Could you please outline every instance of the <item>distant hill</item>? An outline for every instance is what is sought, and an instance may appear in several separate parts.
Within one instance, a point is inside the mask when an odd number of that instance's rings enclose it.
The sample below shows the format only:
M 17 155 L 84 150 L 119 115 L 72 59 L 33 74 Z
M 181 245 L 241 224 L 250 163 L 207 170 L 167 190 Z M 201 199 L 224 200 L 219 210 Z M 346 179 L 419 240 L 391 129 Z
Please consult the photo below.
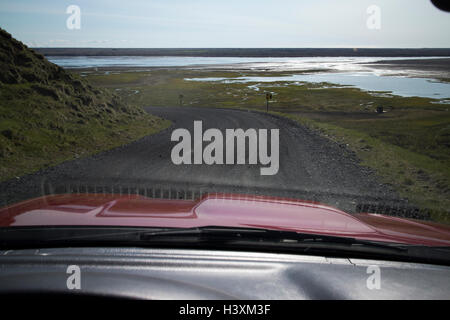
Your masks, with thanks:
M 59 162 L 108 149 L 129 142 L 167 126 L 167 122 L 159 118 L 149 115 L 139 108 L 123 104 L 120 98 L 106 89 L 92 87 L 87 81 L 50 62 L 41 54 L 34 51 L 15 39 L 4 30 L 0 30 L 0 181 L 34 171 Z
M 210 57 L 337 57 L 341 56 L 352 57 L 389 57 L 450 56 L 450 48 L 425 48 L 421 49 L 397 48 L 35 48 L 35 50 L 47 56 L 148 56 L 187 56 Z

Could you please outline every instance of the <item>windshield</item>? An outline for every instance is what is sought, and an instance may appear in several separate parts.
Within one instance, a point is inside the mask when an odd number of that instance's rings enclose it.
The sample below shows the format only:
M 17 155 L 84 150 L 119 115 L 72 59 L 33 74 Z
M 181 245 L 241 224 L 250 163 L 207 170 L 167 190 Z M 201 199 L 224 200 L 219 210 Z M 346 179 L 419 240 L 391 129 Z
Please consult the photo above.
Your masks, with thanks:
M 259 248 L 258 241 L 276 251 L 286 249 L 281 241 L 287 237 L 301 251 L 307 234 L 323 249 L 340 251 L 346 238 L 344 256 L 354 249 L 379 257 L 380 244 L 422 247 L 422 251 L 402 251 L 399 260 L 428 255 L 434 247 L 450 246 L 450 42 L 450 14 L 430 1 L 251 1 L 133 1 L 129 2 L 81 1 L 71 4 L 54 0 L 33 1 L 2 1 L 0 8 L 0 223 L 2 247 L 56 245 L 55 238 L 72 245 L 85 228 L 129 228 L 170 229 L 169 236 L 159 232 L 157 245 L 165 241 L 174 246 L 188 243 L 229 245 L 231 240 L 251 234 L 249 230 L 266 230 L 245 242 L 246 248 Z M 134 238 L 130 245 L 154 245 L 147 235 Z M 220 228 L 241 228 L 249 232 L 227 232 L 212 236 Z M 123 240 L 123 234 L 110 233 L 102 242 Z M 90 234 L 81 245 L 97 245 Z M 288 234 L 267 231 L 290 232 L 304 236 L 300 239 Z M 61 229 L 56 236 L 48 227 Z M 177 228 L 188 232 L 173 235 Z

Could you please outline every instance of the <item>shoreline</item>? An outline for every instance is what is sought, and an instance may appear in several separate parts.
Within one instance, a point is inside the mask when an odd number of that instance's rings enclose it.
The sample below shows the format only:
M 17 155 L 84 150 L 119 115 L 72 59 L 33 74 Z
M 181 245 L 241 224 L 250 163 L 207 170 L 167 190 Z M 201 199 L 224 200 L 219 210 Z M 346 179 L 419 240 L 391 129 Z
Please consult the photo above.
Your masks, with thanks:
M 171 56 L 186 57 L 190 56 L 205 57 L 404 57 L 439 56 L 450 57 L 450 48 L 48 48 L 36 47 L 32 49 L 46 56 Z
M 435 57 L 427 59 L 380 60 L 371 62 L 355 62 L 354 64 L 360 66 L 361 70 L 339 70 L 318 64 L 317 67 L 312 66 L 309 70 L 302 69 L 288 68 L 283 69 L 282 65 L 275 67 L 262 64 L 261 68 L 255 67 L 255 63 L 207 64 L 203 64 L 184 66 L 111 66 L 89 67 L 65 67 L 65 69 L 81 74 L 94 74 L 98 73 L 103 74 L 129 72 L 149 72 L 161 70 L 175 71 L 178 70 L 192 70 L 210 72 L 239 72 L 266 75 L 277 74 L 281 74 L 330 73 L 371 72 L 380 76 L 398 76 L 414 78 L 423 78 L 434 79 L 441 82 L 446 83 L 450 82 L 450 58 L 439 58 Z
M 443 78 L 450 78 L 450 58 L 437 58 L 433 59 L 416 59 L 394 60 L 386 60 L 363 64 L 372 68 L 396 71 L 411 71 L 426 72 L 430 73 L 430 78 L 434 78 L 438 75 Z M 416 77 L 423 77 L 425 76 L 417 73 Z

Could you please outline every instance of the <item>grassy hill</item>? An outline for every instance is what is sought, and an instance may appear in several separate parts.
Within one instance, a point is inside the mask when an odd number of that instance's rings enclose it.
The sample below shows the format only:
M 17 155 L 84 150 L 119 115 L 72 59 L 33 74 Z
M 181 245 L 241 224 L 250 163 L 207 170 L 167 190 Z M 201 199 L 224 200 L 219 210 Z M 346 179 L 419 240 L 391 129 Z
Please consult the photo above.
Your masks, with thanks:
M 34 51 L 12 37 L 8 32 L 0 30 L 0 181 L 23 175 L 60 162 L 109 149 L 132 141 L 149 134 L 154 133 L 169 125 L 168 121 L 147 114 L 140 107 L 123 104 L 120 97 L 106 89 L 94 88 L 83 78 L 47 61 L 44 56 Z

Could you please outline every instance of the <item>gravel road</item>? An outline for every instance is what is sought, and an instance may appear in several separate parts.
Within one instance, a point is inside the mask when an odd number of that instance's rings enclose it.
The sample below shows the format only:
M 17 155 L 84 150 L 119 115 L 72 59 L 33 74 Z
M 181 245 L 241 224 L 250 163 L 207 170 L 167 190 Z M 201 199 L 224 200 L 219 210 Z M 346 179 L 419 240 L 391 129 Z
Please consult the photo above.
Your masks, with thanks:
M 355 156 L 345 148 L 289 120 L 261 113 L 233 110 L 181 107 L 148 107 L 145 111 L 173 121 L 173 126 L 157 134 L 145 137 L 130 144 L 86 158 L 69 161 L 27 176 L 1 183 L 0 190 L 3 205 L 53 192 L 95 192 L 156 193 L 170 193 L 170 197 L 185 197 L 202 192 L 229 192 L 281 196 L 319 201 L 351 212 L 359 202 L 394 199 L 396 195 L 387 187 L 382 185 L 371 171 L 359 165 Z M 260 165 L 239 164 L 231 165 L 174 165 L 171 160 L 171 151 L 176 142 L 171 142 L 171 132 L 177 128 L 186 128 L 193 132 L 193 120 L 203 120 L 203 131 L 209 128 L 228 129 L 247 128 L 264 129 L 279 129 L 279 155 L 280 167 L 277 175 L 267 176 L 260 175 Z

